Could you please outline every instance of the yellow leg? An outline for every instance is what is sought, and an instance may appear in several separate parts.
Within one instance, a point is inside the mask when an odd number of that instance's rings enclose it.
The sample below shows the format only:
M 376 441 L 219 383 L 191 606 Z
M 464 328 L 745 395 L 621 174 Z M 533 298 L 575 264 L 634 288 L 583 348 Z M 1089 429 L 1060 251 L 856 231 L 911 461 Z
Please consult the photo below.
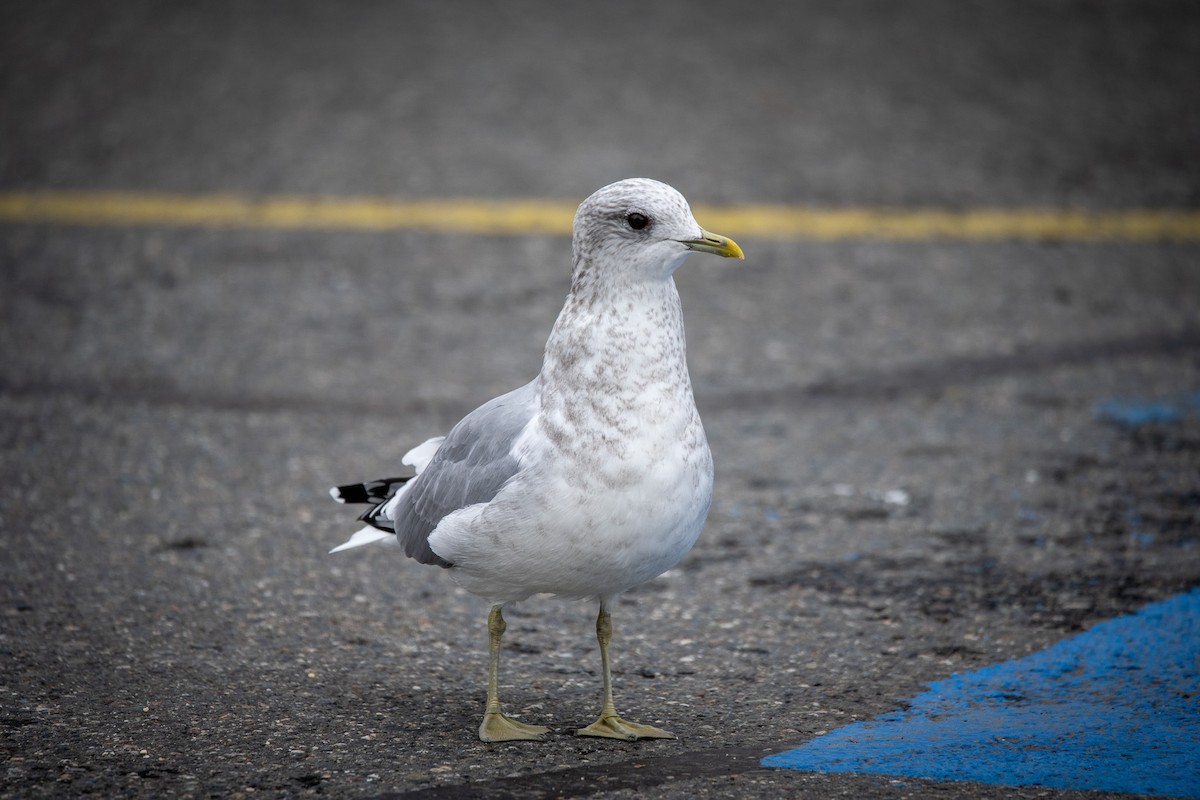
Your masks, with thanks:
M 602 671 L 603 697 L 602 709 L 596 722 L 575 732 L 579 736 L 600 737 L 621 739 L 630 741 L 643 738 L 654 738 L 675 739 L 675 735 L 665 730 L 651 726 L 624 721 L 616 712 L 613 699 L 609 653 L 608 648 L 612 634 L 611 616 L 602 600 L 596 624 L 596 632 L 600 650 Z
M 499 661 L 501 638 L 506 628 L 500 606 L 495 606 L 490 611 L 488 620 L 489 642 L 489 667 L 487 697 L 487 703 L 484 716 L 479 729 L 479 740 L 486 742 L 519 741 L 524 740 L 543 741 L 550 728 L 521 723 L 503 714 L 498 696 L 498 683 Z

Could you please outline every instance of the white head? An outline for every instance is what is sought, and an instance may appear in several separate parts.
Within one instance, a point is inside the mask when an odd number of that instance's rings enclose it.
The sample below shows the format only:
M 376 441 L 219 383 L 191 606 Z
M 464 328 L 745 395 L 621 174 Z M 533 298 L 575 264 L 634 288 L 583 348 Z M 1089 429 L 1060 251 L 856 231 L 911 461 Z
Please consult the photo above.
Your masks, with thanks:
M 634 178 L 620 181 L 601 188 L 585 200 L 579 207 L 574 218 L 573 239 L 576 282 L 586 274 L 597 280 L 619 279 L 617 273 L 626 280 L 669 277 L 692 251 L 707 252 L 727 257 L 744 258 L 739 246 L 728 238 L 705 231 L 695 220 L 685 199 L 677 190 L 663 183 L 647 178 Z M 598 266 L 608 274 L 593 274 Z

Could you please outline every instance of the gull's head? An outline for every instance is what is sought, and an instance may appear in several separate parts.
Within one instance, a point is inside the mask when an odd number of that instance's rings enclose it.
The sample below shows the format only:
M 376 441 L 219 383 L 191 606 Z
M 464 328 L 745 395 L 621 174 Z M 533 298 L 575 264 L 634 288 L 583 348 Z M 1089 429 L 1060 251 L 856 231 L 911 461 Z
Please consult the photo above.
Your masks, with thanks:
M 669 277 L 691 252 L 703 252 L 740 259 L 745 258 L 739 246 L 726 237 L 706 231 L 695 221 L 685 197 L 668 185 L 648 178 L 634 178 L 620 181 L 601 188 L 583 202 L 575 215 L 573 230 L 573 244 L 576 268 L 591 270 L 602 264 L 601 270 L 619 270 L 628 279 Z

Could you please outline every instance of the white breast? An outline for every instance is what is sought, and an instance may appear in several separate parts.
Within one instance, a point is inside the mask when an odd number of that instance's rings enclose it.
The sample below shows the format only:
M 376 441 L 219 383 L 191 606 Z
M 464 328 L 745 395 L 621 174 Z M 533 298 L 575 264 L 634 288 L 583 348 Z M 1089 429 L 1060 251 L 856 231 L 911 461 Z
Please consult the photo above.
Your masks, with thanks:
M 462 510 L 444 520 L 429 538 L 434 551 L 453 563 L 466 588 L 498 602 L 520 599 L 541 591 L 575 597 L 612 596 L 652 578 L 676 564 L 694 544 L 706 518 L 712 492 L 712 462 L 687 375 L 678 298 L 668 281 L 667 294 L 647 298 L 649 309 L 627 301 L 621 308 L 576 309 L 591 318 L 564 327 L 562 316 L 549 343 L 541 377 L 540 409 L 513 448 L 522 469 L 489 504 Z M 572 336 L 575 329 L 586 331 L 586 336 Z

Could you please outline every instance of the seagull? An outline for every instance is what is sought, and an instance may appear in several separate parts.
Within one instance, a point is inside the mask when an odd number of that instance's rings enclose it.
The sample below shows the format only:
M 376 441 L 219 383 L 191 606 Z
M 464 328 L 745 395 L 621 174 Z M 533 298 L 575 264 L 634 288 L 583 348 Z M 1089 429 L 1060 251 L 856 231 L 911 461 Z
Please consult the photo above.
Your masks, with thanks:
M 682 308 L 672 275 L 693 251 L 740 259 L 744 253 L 733 240 L 701 229 L 681 193 L 659 181 L 635 177 L 602 187 L 580 204 L 573 222 L 573 268 L 570 291 L 546 343 L 541 371 L 532 381 L 475 409 L 449 431 L 412 449 L 401 459 L 416 475 L 335 487 L 329 491 L 338 502 L 370 505 L 359 519 L 367 525 L 332 552 L 378 543 L 399 545 L 415 561 L 446 568 L 463 587 L 490 602 L 487 701 L 478 736 L 484 742 L 543 740 L 550 729 L 517 721 L 503 713 L 497 690 L 504 606 L 543 593 L 599 602 L 596 632 L 600 653 L 603 697 L 599 717 L 575 735 L 621 739 L 676 738 L 666 730 L 621 719 L 614 706 L 609 651 L 612 632 L 610 609 L 617 596 L 669 570 L 692 548 L 706 519 L 712 496 L 713 462 L 694 399 L 686 361 Z

